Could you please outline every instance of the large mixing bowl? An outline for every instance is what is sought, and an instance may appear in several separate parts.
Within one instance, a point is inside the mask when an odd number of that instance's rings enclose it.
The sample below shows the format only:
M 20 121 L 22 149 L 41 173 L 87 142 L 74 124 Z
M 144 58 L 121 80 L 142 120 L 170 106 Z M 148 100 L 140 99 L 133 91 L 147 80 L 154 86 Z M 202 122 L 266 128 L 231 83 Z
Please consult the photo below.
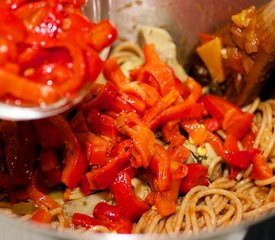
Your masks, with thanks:
M 179 60 L 183 65 L 197 42 L 197 33 L 200 31 L 208 32 L 218 27 L 228 20 L 232 14 L 250 5 L 260 6 L 268 0 L 169 0 L 88 0 L 85 12 L 90 18 L 96 21 L 100 19 L 109 17 L 119 30 L 119 40 L 125 40 L 136 41 L 138 29 L 142 25 L 162 27 L 168 30 L 171 34 L 178 48 Z M 15 239 L 26 240 L 35 240 L 82 239 L 98 239 L 102 240 L 107 239 L 123 239 L 127 240 L 136 239 L 168 239 L 168 235 L 138 235 L 88 234 L 80 235 L 69 231 L 59 232 L 44 227 L 23 222 L 15 218 L 0 215 L 0 239 L 7 240 Z M 223 230 L 219 230 L 214 233 L 203 233 L 198 236 L 193 236 L 175 235 L 169 237 L 173 239 L 228 239 L 239 240 L 243 239 L 248 227 L 256 222 L 244 222 L 243 224 Z M 262 217 L 258 222 L 265 220 Z

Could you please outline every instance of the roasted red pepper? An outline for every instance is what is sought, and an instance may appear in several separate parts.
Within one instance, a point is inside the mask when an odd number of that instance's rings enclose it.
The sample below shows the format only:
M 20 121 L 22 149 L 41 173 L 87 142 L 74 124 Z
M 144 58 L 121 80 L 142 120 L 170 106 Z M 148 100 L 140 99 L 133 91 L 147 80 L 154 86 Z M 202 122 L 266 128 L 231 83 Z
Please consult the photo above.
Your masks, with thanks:
M 52 219 L 52 216 L 49 211 L 40 208 L 36 210 L 33 214 L 31 218 L 31 220 L 37 222 L 47 224 L 51 223 Z
M 133 191 L 131 183 L 131 176 L 126 172 L 128 171 L 121 171 L 115 179 L 111 186 L 111 191 L 114 195 L 117 205 L 120 207 L 122 215 L 128 219 L 132 222 L 136 221 L 140 218 L 142 214 L 149 210 L 149 206 L 146 201 L 141 200 L 137 197 Z
M 159 214 L 162 216 L 168 216 L 176 211 L 176 202 L 178 198 L 180 188 L 181 180 L 173 180 L 168 190 L 161 192 L 153 192 L 150 194 L 149 194 L 148 198 L 152 198 L 152 200 L 158 210 Z
M 82 7 L 85 2 L 81 0 L 39 1 L 31 1 L 15 0 L 7 2 L 1 9 L 1 25 L 0 30 L 1 36 L 0 43 L 7 48 L 4 53 L 3 49 L 0 55 L 0 63 L 1 67 L 0 72 L 1 98 L 8 103 L 12 103 L 18 99 L 25 105 L 32 106 L 38 106 L 42 104 L 51 104 L 63 98 L 69 98 L 74 97 L 78 90 L 83 87 L 88 88 L 97 77 L 103 68 L 103 64 L 99 54 L 104 48 L 111 45 L 117 37 L 117 31 L 108 20 L 103 20 L 96 24 L 91 22 L 87 17 L 82 14 Z M 68 53 L 64 55 L 58 53 L 62 51 Z
M 93 132 L 97 134 L 104 135 L 111 138 L 117 138 L 119 134 L 115 119 L 105 114 L 100 113 L 98 110 L 94 109 L 92 109 L 88 114 L 88 115 L 87 119 L 90 124 L 90 128 Z
M 50 118 L 50 122 L 56 127 L 62 139 L 66 149 L 65 160 L 64 159 L 65 165 L 62 175 L 62 182 L 66 184 L 66 186 L 72 189 L 76 187 L 80 181 L 82 175 L 83 175 L 87 165 L 83 155 L 82 149 L 73 131 L 67 120 L 60 115 L 56 116 Z
M 128 136 L 133 140 L 134 148 L 136 152 L 135 157 L 132 161 L 132 165 L 137 168 L 140 167 L 148 168 L 151 158 L 154 153 L 154 146 L 156 139 L 154 134 L 148 127 L 143 124 L 137 115 L 133 112 L 129 113 L 123 113 L 117 118 L 117 122 L 120 132 Z
M 164 147 L 158 144 L 155 144 L 155 152 L 150 161 L 150 168 L 155 175 L 154 188 L 157 191 L 164 191 L 168 189 L 170 185 L 172 176 L 171 174 L 170 167 L 170 160 L 168 152 L 166 151 Z
M 85 145 L 85 153 L 87 161 L 92 167 L 96 166 L 100 167 L 105 166 L 108 162 L 108 158 L 107 160 L 108 154 L 112 148 L 114 143 L 108 138 L 104 136 L 97 135 L 92 133 L 89 133 L 84 139 L 83 141 Z
M 122 170 L 129 164 L 131 156 L 131 149 L 129 149 L 128 143 L 127 141 L 125 142 L 120 143 L 119 147 L 119 151 L 117 155 L 108 159 L 108 163 L 104 166 L 100 168 L 96 168 L 91 170 L 90 172 L 86 173 L 86 176 L 90 185 L 90 189 L 93 190 L 97 190 L 101 189 L 102 190 L 106 189 L 111 186 L 112 183 L 117 176 L 118 173 Z
M 253 169 L 252 167 L 251 177 L 257 180 L 261 180 L 271 178 L 273 175 L 271 168 L 268 165 L 265 158 L 262 154 L 259 153 L 255 155 L 256 156 L 252 159 L 252 163 Z
M 83 227 L 87 229 L 91 228 L 95 226 L 104 226 L 111 231 L 113 231 L 119 233 L 131 233 L 132 227 L 132 223 L 124 217 L 123 216 L 119 207 L 115 206 L 112 206 L 106 203 L 102 202 L 99 202 L 95 207 L 93 213 L 93 217 L 84 214 L 78 213 L 74 213 L 72 217 L 72 222 L 75 226 L 79 226 Z
M 27 191 L 29 198 L 30 199 L 34 201 L 34 202 L 38 207 L 43 209 L 44 208 L 51 210 L 56 208 L 61 207 L 57 202 L 45 194 L 38 190 L 37 185 L 37 171 L 33 176 L 31 182 L 32 183 L 28 186 Z
M 200 102 L 202 102 L 211 116 L 219 121 L 223 129 L 229 134 L 231 134 L 237 137 L 237 139 L 240 139 L 250 130 L 253 118 L 254 115 L 249 113 L 244 112 L 237 106 L 223 98 L 218 96 L 212 95 L 205 95 L 201 97 Z
M 180 192 L 181 194 L 185 194 L 189 192 L 192 188 L 199 185 L 203 185 L 207 186 L 208 184 L 207 176 L 208 172 L 208 169 L 204 166 L 198 163 L 190 163 L 192 164 L 187 164 L 188 170 L 188 172 L 186 176 L 182 179 L 180 187 Z
M 147 83 L 152 86 L 156 87 L 158 89 L 162 96 L 166 95 L 169 91 L 175 88 L 175 80 L 174 75 L 171 69 L 163 62 L 160 59 L 156 53 L 153 45 L 149 44 L 148 44 L 144 46 L 145 64 L 145 65 L 141 67 L 139 75 L 138 80 L 139 81 Z

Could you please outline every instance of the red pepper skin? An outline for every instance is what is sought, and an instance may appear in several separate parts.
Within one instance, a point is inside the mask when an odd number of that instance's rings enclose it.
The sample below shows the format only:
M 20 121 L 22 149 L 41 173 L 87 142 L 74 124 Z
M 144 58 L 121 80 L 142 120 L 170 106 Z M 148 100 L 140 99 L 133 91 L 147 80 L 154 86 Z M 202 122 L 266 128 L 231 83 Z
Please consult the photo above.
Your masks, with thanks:
M 229 134 L 234 134 L 239 140 L 250 130 L 253 118 L 253 114 L 242 112 L 242 110 L 237 106 L 223 98 L 218 96 L 208 94 L 201 97 L 199 101 L 202 102 L 211 116 L 219 121 L 223 129 Z
M 169 91 L 175 88 L 175 80 L 174 75 L 171 69 L 163 62 L 161 62 L 157 54 L 156 54 L 154 46 L 152 44 L 148 44 L 144 46 L 145 64 L 141 69 L 139 74 L 138 81 L 144 82 L 148 84 L 157 88 L 159 92 L 162 96 L 166 95 Z
M 156 117 L 172 105 L 180 96 L 178 91 L 173 89 L 174 90 L 169 91 L 169 93 L 168 93 L 157 101 L 156 102 L 151 108 L 147 110 L 145 115 L 144 115 L 142 120 L 145 125 L 150 126 L 152 122 Z
M 193 103 L 197 102 L 197 100 L 201 97 L 202 93 L 202 86 L 196 81 L 192 78 L 190 77 L 183 83 L 185 84 L 187 89 L 189 90 L 190 94 L 188 96 L 186 100 L 187 103 Z
M 120 67 L 117 62 L 117 59 L 113 57 L 111 57 L 106 61 L 104 66 L 103 73 L 106 79 L 113 82 L 118 88 L 122 88 L 121 87 L 129 82 L 128 80 L 122 71 Z
M 0 7 L 1 16 L 0 17 L 1 26 L 0 27 L 0 35 L 2 36 L 6 36 L 12 40 L 16 42 L 18 42 L 23 41 L 27 34 L 26 28 L 25 27 L 21 20 L 16 17 L 13 13 L 11 13 L 9 9 L 7 9 Z
M 68 121 L 60 115 L 49 118 L 51 123 L 56 127 L 65 145 L 66 150 L 66 154 L 64 162 L 65 162 L 65 166 L 63 170 L 62 177 L 62 182 L 66 184 L 70 189 L 74 189 L 79 183 L 82 175 L 83 175 L 87 165 L 83 155 L 82 149 L 75 135 L 72 130 L 71 126 L 69 125 Z
M 161 125 L 166 122 L 179 119 L 200 119 L 204 114 L 205 111 L 204 106 L 198 103 L 188 103 L 184 102 L 177 105 L 173 106 L 170 107 L 158 115 L 149 125 L 152 130 L 154 130 Z
M 119 134 L 119 133 L 115 119 L 105 114 L 100 113 L 98 110 L 94 109 L 92 109 L 88 114 L 87 119 L 90 124 L 89 127 L 94 133 L 107 136 L 111 138 L 117 138 Z
M 228 153 L 228 157 L 226 158 L 226 162 L 231 166 L 236 167 L 240 169 L 245 169 L 249 167 L 253 161 L 253 160 L 255 157 L 259 152 L 259 150 L 257 149 L 249 149 L 249 150 L 230 152 Z
M 216 118 L 208 118 L 206 119 L 202 119 L 201 121 L 204 126 L 205 126 L 208 131 L 213 132 L 219 129 L 221 129 L 222 126 L 221 125 L 219 122 Z
M 256 134 L 250 130 L 241 140 L 241 142 L 243 146 L 245 149 L 252 148 L 256 137 Z
M 192 164 L 187 164 L 188 168 L 188 172 L 186 176 L 182 179 L 180 187 L 180 192 L 181 194 L 185 194 L 189 192 L 192 188 L 199 185 L 203 185 L 207 186 L 208 184 L 207 176 L 208 170 L 206 167 L 200 164 L 196 163 L 190 163 Z
M 72 217 L 72 221 L 73 225 L 77 226 L 81 226 L 87 229 L 88 229 L 95 226 L 104 226 L 110 230 L 110 231 L 114 231 L 122 234 L 131 233 L 132 229 L 132 223 L 128 220 L 124 218 L 121 214 L 120 208 L 116 206 L 112 206 L 104 202 L 100 202 L 95 206 L 93 214 L 95 216 L 93 217 L 80 213 L 74 213 Z
M 29 198 L 29 199 L 33 200 L 36 205 L 40 208 L 46 208 L 51 210 L 56 208 L 60 207 L 59 203 L 58 203 L 54 200 L 45 194 L 38 190 L 36 183 L 37 179 L 37 171 L 33 176 L 31 182 L 32 183 L 28 186 L 27 191 Z
M 134 149 L 137 154 L 135 154 L 135 158 L 131 161 L 132 166 L 136 168 L 141 167 L 148 168 L 149 164 L 150 164 L 150 160 L 154 153 L 154 146 L 156 139 L 154 134 L 148 127 L 143 124 L 137 114 L 131 112 L 129 113 L 121 113 L 117 120 L 116 120 L 121 133 L 124 134 L 132 139 L 134 145 Z
M 123 216 L 130 220 L 131 222 L 135 222 L 140 218 L 142 214 L 148 210 L 149 210 L 149 206 L 146 202 L 141 200 L 134 194 L 131 183 L 131 178 L 129 174 L 125 171 L 123 171 L 118 174 L 110 188 L 112 193 L 113 193 L 118 206 L 121 208 L 121 212 Z
M 253 158 L 252 163 L 253 169 L 252 167 L 251 177 L 254 179 L 258 180 L 262 180 L 267 179 L 272 177 L 273 175 L 271 168 L 268 165 L 266 161 L 266 160 L 262 154 L 259 153 Z
M 171 178 L 172 178 L 170 170 L 170 157 L 168 153 L 164 147 L 159 144 L 155 144 L 155 152 L 150 161 L 150 165 L 149 167 L 153 172 L 155 175 L 154 189 L 158 191 L 164 191 L 168 189 L 171 182 Z
M 87 137 L 85 137 L 83 141 L 85 145 L 85 155 L 88 163 L 93 167 L 101 167 L 105 166 L 108 162 L 108 161 L 107 157 L 113 146 L 113 143 L 109 140 L 111 139 L 102 136 L 91 133 L 89 133 Z
M 235 152 L 239 151 L 238 143 L 238 139 L 233 135 L 231 134 L 227 134 L 226 139 L 225 137 L 224 145 L 226 149 L 230 152 Z
M 216 153 L 224 159 L 228 158 L 227 157 L 228 151 L 225 147 L 223 142 L 219 136 L 214 133 L 208 132 L 206 141 L 213 147 Z
M 117 176 L 117 174 L 129 164 L 131 156 L 131 151 L 126 149 L 122 147 L 119 153 L 114 157 L 110 159 L 109 163 L 102 167 L 98 169 L 93 169 L 89 172 L 85 174 L 89 182 L 91 191 L 92 190 L 101 190 L 106 189 L 111 186 L 112 183 Z
M 34 212 L 31 218 L 31 220 L 37 222 L 46 224 L 50 224 L 52 220 L 52 216 L 49 211 L 40 208 Z
M 91 31 L 91 43 L 94 49 L 98 52 L 102 51 L 104 48 L 109 46 L 114 42 L 117 37 L 117 30 L 113 27 L 109 21 L 105 20 L 101 20 L 100 22 L 94 25 Z
M 110 81 L 107 81 L 107 82 L 95 98 L 82 105 L 82 109 L 85 113 L 85 111 L 89 111 L 95 108 L 100 111 L 112 110 L 112 104 L 109 103 L 113 103 L 115 102 L 118 95 L 118 89 L 116 85 Z
M 93 213 L 94 217 L 103 221 L 110 221 L 113 225 L 112 229 L 118 232 L 119 233 L 131 233 L 132 227 L 132 223 L 127 219 L 123 216 L 121 209 L 119 206 L 115 206 L 108 204 L 104 202 L 99 202 L 95 207 Z
M 175 212 L 176 210 L 176 202 L 178 198 L 181 181 L 182 180 L 173 180 L 168 190 L 161 192 L 151 192 L 148 197 L 150 198 L 151 197 L 154 199 L 152 200 L 158 210 L 159 214 L 162 216 L 168 216 Z

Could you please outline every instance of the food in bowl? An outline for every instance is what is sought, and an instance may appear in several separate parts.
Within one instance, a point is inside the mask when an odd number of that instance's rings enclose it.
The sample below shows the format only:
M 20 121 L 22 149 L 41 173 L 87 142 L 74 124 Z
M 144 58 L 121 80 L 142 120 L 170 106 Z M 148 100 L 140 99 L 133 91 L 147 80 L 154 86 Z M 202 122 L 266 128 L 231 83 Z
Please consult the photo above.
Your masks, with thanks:
M 274 100 L 262 101 L 258 98 L 245 107 L 241 108 L 222 97 L 210 94 L 197 82 L 185 73 L 176 60 L 175 47 L 169 34 L 163 30 L 144 26 L 141 31 L 143 41 L 142 48 L 134 43 L 123 43 L 113 50 L 111 56 L 104 64 L 103 77 L 96 82 L 88 95 L 80 104 L 64 114 L 38 120 L 22 122 L 0 121 L 1 137 L 1 204 L 5 210 L 36 222 L 51 224 L 53 228 L 70 228 L 79 231 L 129 233 L 173 233 L 196 234 L 202 231 L 213 231 L 219 228 L 235 225 L 246 219 L 254 218 L 275 208 L 273 199 L 274 137 Z M 151 34 L 160 34 L 162 38 L 154 38 Z M 158 45 L 160 39 L 168 42 L 162 45 Z M 170 47 L 164 52 L 163 46 Z
M 0 4 L 1 10 L 1 67 L 0 74 L 1 88 L 0 99 L 2 103 L 19 106 L 28 107 L 45 107 L 59 102 L 66 101 L 71 102 L 80 96 L 85 89 L 89 89 L 92 83 L 97 77 L 102 69 L 103 63 L 100 57 L 100 52 L 113 43 L 117 35 L 116 29 L 111 25 L 109 21 L 103 20 L 98 23 L 92 23 L 88 18 L 83 15 L 81 10 L 85 3 L 83 0 L 69 1 L 22 1 L 4 1 Z

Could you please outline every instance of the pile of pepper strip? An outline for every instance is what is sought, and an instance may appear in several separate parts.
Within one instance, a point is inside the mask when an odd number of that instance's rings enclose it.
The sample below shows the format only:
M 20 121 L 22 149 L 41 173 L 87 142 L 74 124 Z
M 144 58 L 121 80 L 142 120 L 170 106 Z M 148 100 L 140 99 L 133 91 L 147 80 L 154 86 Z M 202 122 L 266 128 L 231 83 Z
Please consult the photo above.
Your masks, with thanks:
M 0 188 L 6 190 L 11 202 L 32 200 L 37 208 L 32 217 L 36 221 L 47 223 L 52 222 L 52 216 L 48 212 L 61 206 L 46 194 L 55 189 L 65 188 L 64 201 L 77 186 L 86 195 L 107 190 L 112 194 L 115 204 L 111 205 L 106 202 L 101 202 L 96 205 L 93 212 L 85 214 L 75 212 L 70 223 L 75 227 L 89 228 L 100 225 L 119 233 L 131 233 L 132 224 L 154 205 L 162 216 L 167 216 L 175 212 L 178 198 L 185 195 L 193 187 L 199 185 L 208 185 L 207 173 L 208 169 L 199 162 L 187 163 L 190 152 L 184 144 L 187 140 L 198 148 L 208 142 L 230 168 L 230 177 L 234 178 L 241 171 L 252 165 L 251 179 L 264 179 L 273 176 L 271 171 L 259 150 L 252 148 L 256 133 L 251 130 L 253 115 L 245 112 L 221 97 L 210 95 L 202 95 L 202 88 L 194 79 L 188 78 L 184 83 L 178 80 L 169 66 L 162 62 L 156 53 L 153 45 L 145 45 L 144 49 L 145 63 L 131 71 L 129 78 L 124 75 L 115 58 L 109 58 L 104 65 L 103 73 L 107 83 L 95 83 L 89 95 L 80 105 L 65 114 L 30 122 L 0 122 L 1 135 L 1 169 Z M 131 185 L 132 178 L 139 178 L 151 187 L 151 191 L 145 199 L 139 199 Z M 220 129 L 226 132 L 226 137 L 223 141 L 215 132 Z M 242 142 L 243 150 L 238 149 L 238 141 Z
M 116 30 L 106 19 L 96 24 L 92 23 L 89 19 L 82 14 L 82 8 L 85 4 L 85 0 L 8 0 L 0 2 L 0 84 L 1 88 L 0 95 L 0 101 L 12 104 L 28 106 L 36 106 L 54 103 L 64 98 L 69 99 L 74 97 L 80 89 L 88 88 L 101 72 L 103 64 L 98 54 L 106 47 L 113 43 L 117 35 Z

